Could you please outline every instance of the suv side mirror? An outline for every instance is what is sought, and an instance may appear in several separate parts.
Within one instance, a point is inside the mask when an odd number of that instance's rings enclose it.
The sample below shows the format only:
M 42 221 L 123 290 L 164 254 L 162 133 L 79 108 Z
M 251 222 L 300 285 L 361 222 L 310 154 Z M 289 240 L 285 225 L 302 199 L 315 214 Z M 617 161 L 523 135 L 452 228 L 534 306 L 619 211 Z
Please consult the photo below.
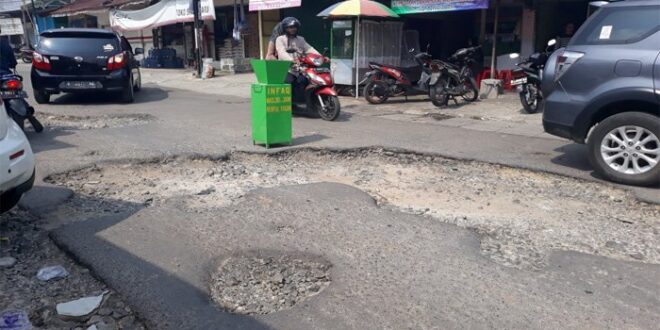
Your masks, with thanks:
M 142 48 L 136 48 L 134 52 L 135 55 L 139 55 L 144 54 L 144 49 Z

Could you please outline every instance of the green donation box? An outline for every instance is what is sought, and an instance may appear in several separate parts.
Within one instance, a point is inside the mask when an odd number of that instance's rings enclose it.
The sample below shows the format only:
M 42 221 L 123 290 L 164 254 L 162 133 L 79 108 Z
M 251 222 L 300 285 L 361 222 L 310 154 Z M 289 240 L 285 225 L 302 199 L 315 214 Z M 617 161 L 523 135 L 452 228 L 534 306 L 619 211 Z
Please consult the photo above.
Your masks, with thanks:
M 291 85 L 284 83 L 287 73 L 291 65 L 290 61 L 256 60 L 252 60 L 251 63 L 257 77 L 258 83 L 252 85 L 251 95 L 252 99 L 252 138 L 254 144 L 263 144 L 269 149 L 271 145 L 280 144 L 291 144 L 292 140 L 292 115 L 291 92 Z

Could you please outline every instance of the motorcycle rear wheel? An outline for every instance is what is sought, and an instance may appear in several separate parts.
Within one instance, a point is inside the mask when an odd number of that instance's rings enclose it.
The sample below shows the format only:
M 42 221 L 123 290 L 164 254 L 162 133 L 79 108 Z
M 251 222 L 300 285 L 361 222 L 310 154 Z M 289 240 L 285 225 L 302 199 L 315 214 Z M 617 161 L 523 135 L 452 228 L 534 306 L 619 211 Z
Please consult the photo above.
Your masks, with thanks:
M 477 100 L 479 92 L 479 90 L 474 79 L 474 78 L 469 77 L 464 83 L 465 92 L 462 96 L 463 99 L 468 102 L 473 102 Z
M 388 84 L 382 81 L 376 80 L 370 80 L 364 88 L 364 91 L 363 91 L 365 99 L 371 104 L 381 104 L 387 101 L 389 97 L 389 91 L 388 93 L 389 88 Z
M 328 121 L 334 121 L 339 117 L 340 113 L 341 106 L 339 100 L 337 96 L 329 95 L 321 95 L 321 97 L 325 106 L 322 106 L 320 102 L 317 99 L 314 103 L 317 112 L 321 119 Z

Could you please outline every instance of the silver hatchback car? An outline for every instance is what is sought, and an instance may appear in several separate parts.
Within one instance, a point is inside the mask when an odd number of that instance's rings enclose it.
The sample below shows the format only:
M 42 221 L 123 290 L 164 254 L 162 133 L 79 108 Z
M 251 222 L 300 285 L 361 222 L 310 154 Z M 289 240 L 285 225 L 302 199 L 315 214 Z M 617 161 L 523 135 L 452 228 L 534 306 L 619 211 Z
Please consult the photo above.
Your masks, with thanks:
M 660 0 L 610 2 L 603 6 L 586 21 L 566 47 L 555 52 L 547 62 L 542 83 L 542 89 L 545 96 L 543 123 L 546 132 L 582 143 L 587 143 L 590 162 L 598 173 L 611 181 L 636 185 L 656 185 L 660 183 Z

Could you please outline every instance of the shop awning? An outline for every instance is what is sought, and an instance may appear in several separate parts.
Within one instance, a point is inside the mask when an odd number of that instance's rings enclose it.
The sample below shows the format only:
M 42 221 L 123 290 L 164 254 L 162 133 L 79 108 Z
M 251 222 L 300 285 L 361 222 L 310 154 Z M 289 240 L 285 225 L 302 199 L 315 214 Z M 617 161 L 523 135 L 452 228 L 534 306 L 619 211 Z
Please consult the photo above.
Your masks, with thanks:
M 120 8 L 132 5 L 148 4 L 152 0 L 77 0 L 72 3 L 61 7 L 50 12 L 50 16 L 68 16 L 93 12 L 104 11 L 111 8 Z
M 110 11 L 110 23 L 113 30 L 124 31 L 138 31 L 146 29 L 152 29 L 158 27 L 177 23 L 192 22 L 194 19 L 192 8 L 192 2 L 188 0 L 163 0 L 155 4 L 145 8 L 137 10 L 114 10 Z M 200 0 L 202 20 L 215 20 L 215 8 L 213 4 L 213 0 Z

